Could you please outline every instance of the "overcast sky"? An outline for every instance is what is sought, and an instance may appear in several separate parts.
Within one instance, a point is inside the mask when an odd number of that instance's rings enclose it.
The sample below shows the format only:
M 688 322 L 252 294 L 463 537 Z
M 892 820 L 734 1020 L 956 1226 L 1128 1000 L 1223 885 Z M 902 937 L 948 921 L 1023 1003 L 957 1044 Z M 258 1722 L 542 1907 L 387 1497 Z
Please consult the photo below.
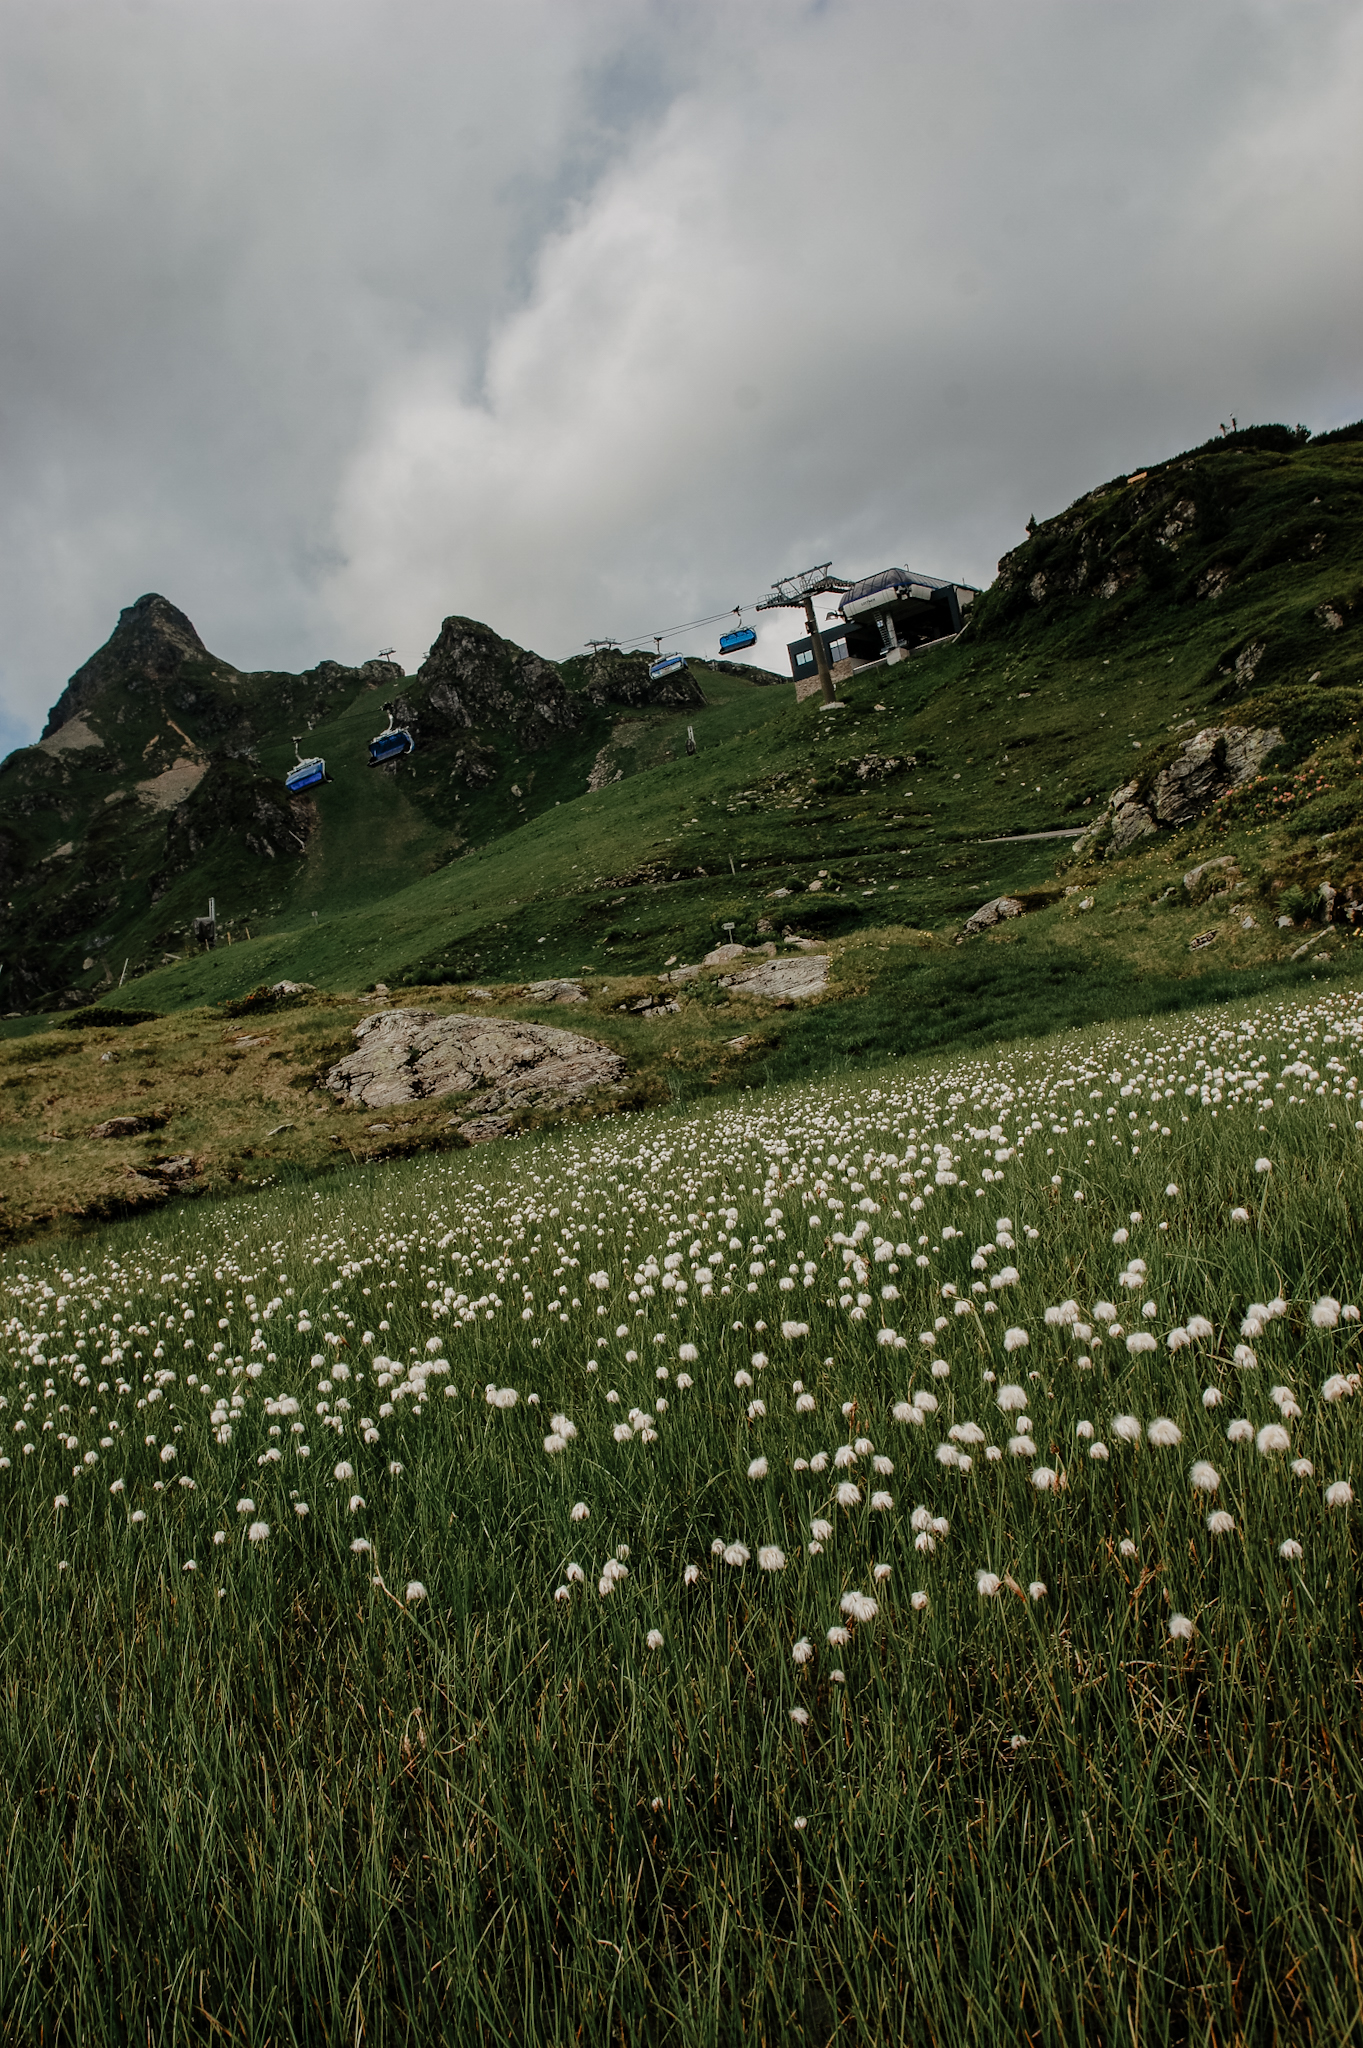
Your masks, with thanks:
M 1229 417 L 1334 426 L 1363 413 L 1363 6 L 1340 0 L 496 0 L 4 0 L 0 24 L 0 750 L 32 739 L 69 673 L 108 635 L 122 606 L 155 589 L 185 609 L 212 650 L 244 668 L 360 659 L 389 644 L 414 668 L 449 612 L 469 613 L 553 657 L 595 635 L 647 633 L 760 596 L 775 577 L 828 558 L 847 575 L 897 563 L 985 585 L 1024 527 L 1109 476 L 1203 439 Z M 776 618 L 759 649 L 777 666 L 794 628 Z

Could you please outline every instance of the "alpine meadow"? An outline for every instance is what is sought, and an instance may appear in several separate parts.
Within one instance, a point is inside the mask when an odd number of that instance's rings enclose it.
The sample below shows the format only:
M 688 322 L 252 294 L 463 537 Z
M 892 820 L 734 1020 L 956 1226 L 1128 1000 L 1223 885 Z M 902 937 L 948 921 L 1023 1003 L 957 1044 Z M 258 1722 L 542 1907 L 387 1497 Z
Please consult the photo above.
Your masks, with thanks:
M 1099 486 L 1033 529 L 942 634 L 838 662 L 833 702 L 765 669 L 601 651 L 556 662 L 452 615 L 415 677 L 390 660 L 248 674 L 212 653 L 167 597 L 141 597 L 0 776 L 7 900 L 0 1061 L 0 1756 L 12 1814 L 0 1891 L 0 2032 L 41 2043 L 547 2043 L 1326 2044 L 1363 2031 L 1359 1548 L 1363 1458 L 1363 730 L 1363 428 L 1237 430 Z

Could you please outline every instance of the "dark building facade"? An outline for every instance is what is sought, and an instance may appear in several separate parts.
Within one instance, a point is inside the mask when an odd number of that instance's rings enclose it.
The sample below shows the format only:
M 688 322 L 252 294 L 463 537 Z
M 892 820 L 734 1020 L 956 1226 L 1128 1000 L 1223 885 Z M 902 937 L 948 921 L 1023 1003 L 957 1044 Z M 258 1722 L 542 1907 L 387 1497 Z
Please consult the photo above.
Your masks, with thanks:
M 978 593 L 974 587 L 895 567 L 857 581 L 839 602 L 839 620 L 821 632 L 831 668 L 850 661 L 854 667 L 884 659 L 893 662 L 906 657 L 915 647 L 959 633 L 969 607 Z M 816 661 L 809 635 L 787 644 L 791 671 L 797 682 L 816 676 Z

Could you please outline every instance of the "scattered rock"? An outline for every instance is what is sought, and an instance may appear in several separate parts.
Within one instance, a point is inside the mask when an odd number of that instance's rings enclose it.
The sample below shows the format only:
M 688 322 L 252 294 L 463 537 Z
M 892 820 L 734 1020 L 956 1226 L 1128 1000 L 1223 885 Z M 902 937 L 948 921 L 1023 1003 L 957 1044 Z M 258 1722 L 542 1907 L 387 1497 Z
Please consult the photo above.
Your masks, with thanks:
M 89 1134 L 93 1138 L 127 1138 L 160 1128 L 169 1121 L 169 1112 L 151 1111 L 138 1115 L 113 1117 L 93 1127 Z
M 750 1035 L 744 1034 L 726 1041 L 727 1048 L 736 1051 L 740 1051 L 746 1048 L 751 1041 Z
M 660 982 L 678 984 L 694 979 L 701 971 L 699 966 L 685 964 L 676 967 L 669 972 L 660 973 L 659 978 Z
M 272 1138 L 293 1130 L 296 1126 L 292 1123 L 283 1123 L 271 1128 L 266 1134 L 267 1138 Z
M 589 999 L 580 981 L 569 979 L 549 979 L 528 984 L 524 991 L 524 999 L 541 1003 L 573 1004 L 586 1003 Z
M 726 965 L 745 956 L 746 950 L 741 944 L 731 942 L 712 949 L 703 956 L 703 965 L 709 967 Z
M 1189 942 L 1189 950 L 1200 950 L 1214 942 L 1218 935 L 1218 930 L 1214 928 L 1195 936 Z
M 415 1101 L 477 1092 L 477 1133 L 459 1126 L 469 1138 L 503 1135 L 513 1115 L 533 1108 L 562 1107 L 623 1081 L 626 1061 L 601 1043 L 554 1027 L 500 1019 L 445 1016 L 426 1010 L 398 1009 L 370 1015 L 354 1027 L 356 1050 L 329 1069 L 324 1082 L 337 1096 L 355 1105 L 384 1109 Z
M 1186 872 L 1183 877 L 1183 886 L 1191 900 L 1195 902 L 1205 900 L 1210 895 L 1225 892 L 1242 879 L 1238 864 L 1233 856 L 1223 856 L 1205 861 Z
M 1294 922 L 1293 918 L 1287 915 L 1282 915 L 1277 918 L 1276 923 L 1278 929 L 1290 929 L 1294 927 Z
M 772 1000 L 804 1000 L 821 992 L 827 983 L 828 956 L 820 955 L 766 960 L 739 974 L 721 978 L 723 985 L 741 994 Z
M 299 983 L 289 980 L 283 980 L 270 986 L 269 994 L 276 999 L 280 999 L 315 992 L 315 985 Z
M 168 1183 L 194 1178 L 197 1172 L 196 1162 L 190 1154 L 162 1159 L 143 1169 L 148 1175 L 153 1175 Z
M 964 936 L 974 935 L 997 924 L 1002 920 L 1015 918 L 1022 915 L 1024 907 L 1019 899 L 1005 895 L 990 900 L 980 907 L 967 921 L 964 927 Z

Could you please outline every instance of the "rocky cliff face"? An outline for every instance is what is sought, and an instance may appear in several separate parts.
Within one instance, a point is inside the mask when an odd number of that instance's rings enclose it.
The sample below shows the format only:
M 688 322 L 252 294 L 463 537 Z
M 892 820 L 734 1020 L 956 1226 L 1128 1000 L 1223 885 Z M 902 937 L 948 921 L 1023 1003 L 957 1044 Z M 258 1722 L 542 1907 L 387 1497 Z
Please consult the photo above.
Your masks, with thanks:
M 575 733 L 583 722 L 582 708 L 566 691 L 558 669 L 540 656 L 506 641 L 481 622 L 458 616 L 447 617 L 416 678 L 426 688 L 405 692 L 397 707 L 398 718 L 416 731 L 420 728 L 427 734 L 455 734 L 489 726 L 511 732 L 522 748 L 530 752 L 547 751 L 558 738 Z
M 111 638 L 74 673 L 50 714 L 42 738 L 47 738 L 90 707 L 110 686 L 118 685 L 128 689 L 175 680 L 189 671 L 200 677 L 236 675 L 231 665 L 210 654 L 188 617 L 158 593 L 148 593 L 122 611 Z
M 706 700 L 695 678 L 686 670 L 653 682 L 649 675 L 652 657 L 639 653 L 627 653 L 617 649 L 597 649 L 570 666 L 579 672 L 586 697 L 598 705 L 621 705 L 633 708 L 656 706 L 675 709 L 704 705 Z

